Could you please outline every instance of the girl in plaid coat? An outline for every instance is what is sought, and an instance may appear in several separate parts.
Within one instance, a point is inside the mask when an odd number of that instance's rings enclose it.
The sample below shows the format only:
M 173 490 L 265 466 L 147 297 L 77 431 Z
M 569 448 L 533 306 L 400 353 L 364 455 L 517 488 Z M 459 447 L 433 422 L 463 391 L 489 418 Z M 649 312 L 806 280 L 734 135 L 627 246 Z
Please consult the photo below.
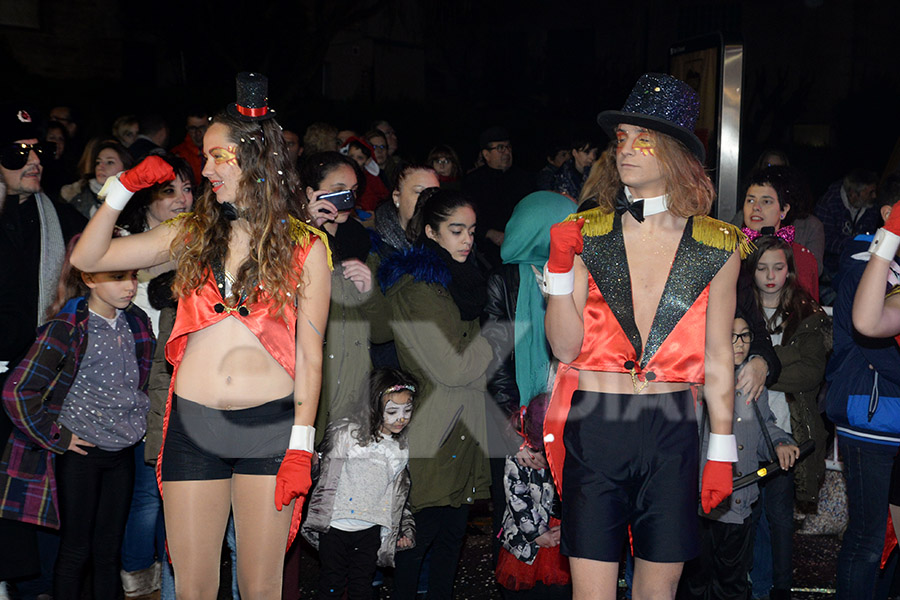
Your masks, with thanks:
M 79 598 L 85 565 L 93 561 L 94 599 L 116 598 L 119 588 L 118 564 L 121 541 L 128 512 L 134 474 L 133 449 L 145 433 L 149 401 L 145 392 L 155 342 L 147 315 L 132 303 L 137 284 L 135 271 L 81 273 L 67 262 L 63 269 L 58 301 L 50 310 L 56 313 L 38 332 L 37 338 L 26 356 L 8 377 L 3 390 L 3 406 L 15 427 L 0 458 L 0 517 L 60 529 L 61 541 L 54 572 L 54 599 Z

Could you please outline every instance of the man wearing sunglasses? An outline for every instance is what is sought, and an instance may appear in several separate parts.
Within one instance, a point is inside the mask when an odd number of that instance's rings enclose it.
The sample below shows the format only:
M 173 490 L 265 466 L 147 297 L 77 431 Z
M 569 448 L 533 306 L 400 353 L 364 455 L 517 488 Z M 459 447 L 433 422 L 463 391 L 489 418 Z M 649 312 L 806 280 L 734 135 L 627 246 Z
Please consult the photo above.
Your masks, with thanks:
M 64 260 L 66 240 L 82 229 L 85 223 L 70 210 L 56 206 L 41 189 L 42 160 L 52 156 L 52 151 L 38 142 L 38 132 L 28 111 L 14 107 L 0 109 L 0 197 L 0 304 L 0 380 L 5 369 L 5 362 L 19 359 L 33 341 L 36 328 L 45 321 L 45 312 L 55 298 L 60 271 Z
M 72 210 L 59 213 L 53 202 L 41 191 L 42 157 L 49 157 L 53 154 L 38 143 L 38 133 L 29 113 L 20 106 L 0 107 L 0 388 L 7 377 L 7 365 L 19 362 L 34 340 L 36 328 L 44 322 L 48 308 L 55 298 L 59 276 L 65 254 L 65 240 L 84 228 L 84 220 Z M 40 565 L 38 559 L 36 527 L 16 520 L 1 518 L 0 523 L 0 581 L 36 574 L 42 566 L 52 572 L 52 564 Z M 5 412 L 0 410 L 0 447 L 5 447 L 13 426 Z

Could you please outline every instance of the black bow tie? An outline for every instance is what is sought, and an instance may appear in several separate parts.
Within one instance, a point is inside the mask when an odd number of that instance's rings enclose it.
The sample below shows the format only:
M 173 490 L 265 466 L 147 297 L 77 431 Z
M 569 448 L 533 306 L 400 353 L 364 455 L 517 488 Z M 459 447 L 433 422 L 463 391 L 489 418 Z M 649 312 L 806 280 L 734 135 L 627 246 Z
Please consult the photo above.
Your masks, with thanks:
M 629 212 L 639 223 L 644 221 L 643 211 L 644 209 L 644 200 L 640 200 L 629 202 L 624 192 L 625 191 L 620 191 L 616 199 L 615 212 L 620 216 L 627 212 Z

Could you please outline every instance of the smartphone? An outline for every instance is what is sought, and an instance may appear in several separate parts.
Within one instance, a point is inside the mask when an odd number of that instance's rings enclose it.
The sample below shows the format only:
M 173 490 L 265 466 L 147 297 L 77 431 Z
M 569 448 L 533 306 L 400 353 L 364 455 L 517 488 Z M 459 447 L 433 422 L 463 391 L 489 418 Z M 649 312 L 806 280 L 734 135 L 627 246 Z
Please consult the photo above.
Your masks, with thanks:
M 321 195 L 318 199 L 325 200 L 329 200 L 335 207 L 339 211 L 344 211 L 354 209 L 356 197 L 353 190 L 344 190 L 336 192 Z

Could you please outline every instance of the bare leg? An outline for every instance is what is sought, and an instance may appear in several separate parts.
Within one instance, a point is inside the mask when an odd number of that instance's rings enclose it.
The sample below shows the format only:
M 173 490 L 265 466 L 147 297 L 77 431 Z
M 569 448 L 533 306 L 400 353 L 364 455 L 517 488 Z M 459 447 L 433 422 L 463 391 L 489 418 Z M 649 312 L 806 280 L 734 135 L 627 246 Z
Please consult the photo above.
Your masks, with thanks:
M 233 506 L 237 545 L 238 582 L 242 597 L 251 600 L 281 600 L 281 593 L 285 552 L 293 507 L 293 503 L 277 512 L 274 502 L 275 476 L 255 475 L 235 475 L 233 481 Z
M 176 596 L 181 600 L 215 600 L 218 593 L 222 543 L 230 511 L 232 479 L 198 481 L 169 481 L 163 483 L 164 510 L 167 540 L 175 575 Z
M 573 600 L 615 600 L 618 581 L 618 563 L 600 561 L 581 558 L 569 558 L 573 587 Z
M 684 563 L 662 563 L 648 561 L 635 557 L 635 566 L 633 596 L 634 600 L 670 600 L 674 599 Z

